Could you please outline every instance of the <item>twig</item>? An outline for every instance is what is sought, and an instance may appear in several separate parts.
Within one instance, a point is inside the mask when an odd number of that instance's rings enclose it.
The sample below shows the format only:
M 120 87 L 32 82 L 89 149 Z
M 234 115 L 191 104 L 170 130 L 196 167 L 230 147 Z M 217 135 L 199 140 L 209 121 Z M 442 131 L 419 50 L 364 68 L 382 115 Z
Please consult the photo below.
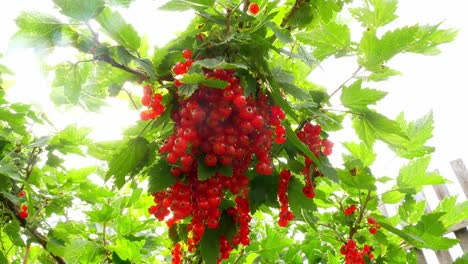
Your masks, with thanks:
M 67 263 L 62 257 L 58 256 L 51 252 L 47 250 L 47 245 L 48 241 L 46 237 L 41 234 L 36 228 L 33 228 L 27 225 L 27 220 L 19 217 L 19 212 L 14 203 L 0 194 L 0 202 L 1 202 L 7 207 L 14 217 L 15 217 L 22 227 L 29 231 L 30 234 L 35 238 L 36 242 L 40 244 L 50 255 L 58 264 L 67 264 Z
M 155 119 L 153 119 L 149 122 L 148 122 L 142 130 L 142 132 L 141 130 L 137 137 L 140 137 L 147 128 L 153 123 Z
M 133 98 L 131 93 L 127 89 L 123 89 L 127 94 L 135 109 L 136 110 L 138 111 L 139 109 Z
M 145 73 L 128 67 L 124 65 L 117 62 L 107 54 L 103 54 L 99 56 L 96 56 L 96 60 L 97 59 L 101 61 L 106 62 L 115 67 L 138 76 L 140 82 L 149 79 L 149 76 Z
M 239 254 L 239 255 L 235 260 L 233 263 L 233 264 L 237 264 L 244 255 L 245 253 L 245 247 L 243 247 L 240 253 Z
M 349 78 L 344 81 L 340 86 L 331 93 L 329 97 L 331 98 L 332 97 L 345 86 L 347 82 L 356 77 L 356 76 L 362 68 L 362 66 L 359 66 L 352 74 Z
M 28 263 L 28 260 L 30 252 L 30 244 L 28 243 L 25 249 L 25 252 L 23 258 L 23 262 L 21 263 L 26 264 Z
M 284 17 L 280 25 L 281 28 L 285 27 L 290 20 L 294 15 L 306 2 L 307 1 L 301 0 L 296 0 L 291 10 L 286 17 Z
M 371 199 L 371 191 L 369 190 L 367 194 L 366 198 L 363 205 L 360 207 L 360 211 L 356 221 L 351 224 L 350 225 L 350 232 L 349 239 L 352 239 L 355 234 L 357 233 L 358 229 L 363 217 L 368 203 Z

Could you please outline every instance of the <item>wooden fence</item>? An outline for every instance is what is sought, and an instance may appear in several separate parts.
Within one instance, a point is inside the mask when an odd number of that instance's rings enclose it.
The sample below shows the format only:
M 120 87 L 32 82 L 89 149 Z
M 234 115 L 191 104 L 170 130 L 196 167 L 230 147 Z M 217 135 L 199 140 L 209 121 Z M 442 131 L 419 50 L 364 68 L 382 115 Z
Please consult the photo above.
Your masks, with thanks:
M 418 264 L 448 264 L 453 263 L 454 259 L 449 250 L 443 250 L 435 251 L 435 256 L 428 251 L 424 252 L 420 249 L 416 249 L 416 253 L 418 258 Z M 458 159 L 450 162 L 451 167 L 466 198 L 468 199 L 468 170 L 461 159 Z M 453 233 L 455 237 L 459 239 L 459 246 L 464 254 L 468 251 L 468 220 L 464 220 L 451 228 L 446 234 L 447 235 Z M 439 201 L 444 199 L 444 197 L 451 195 L 448 187 L 445 185 L 434 185 L 433 190 Z M 423 191 L 416 196 L 416 200 L 426 200 L 426 198 Z M 386 207 L 381 205 L 381 210 L 384 215 L 388 215 Z M 425 213 L 431 212 L 431 209 L 428 203 L 426 203 Z

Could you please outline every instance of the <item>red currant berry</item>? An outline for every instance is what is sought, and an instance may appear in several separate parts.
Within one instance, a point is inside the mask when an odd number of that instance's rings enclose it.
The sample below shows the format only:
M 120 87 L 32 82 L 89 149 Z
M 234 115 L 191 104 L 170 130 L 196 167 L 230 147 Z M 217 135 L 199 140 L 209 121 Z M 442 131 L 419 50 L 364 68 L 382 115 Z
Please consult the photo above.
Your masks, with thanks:
M 260 9 L 257 3 L 252 3 L 249 5 L 249 9 L 250 13 L 253 13 L 251 14 L 256 15 L 259 11 Z
M 187 49 L 183 50 L 182 54 L 185 59 L 190 59 L 192 56 L 192 51 Z
M 28 216 L 28 212 L 26 211 L 22 211 L 19 213 L 19 217 L 23 219 L 27 218 Z

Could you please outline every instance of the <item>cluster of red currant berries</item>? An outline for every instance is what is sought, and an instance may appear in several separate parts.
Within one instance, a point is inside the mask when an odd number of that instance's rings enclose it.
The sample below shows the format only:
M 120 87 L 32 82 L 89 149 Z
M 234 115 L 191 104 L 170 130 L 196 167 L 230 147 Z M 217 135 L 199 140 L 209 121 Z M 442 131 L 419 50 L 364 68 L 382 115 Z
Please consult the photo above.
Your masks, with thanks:
M 368 258 L 372 260 L 374 257 L 372 251 L 371 253 L 372 247 L 366 244 L 365 244 L 361 250 L 357 248 L 356 241 L 349 239 L 347 243 L 340 248 L 340 253 L 345 256 L 345 263 L 348 264 L 365 264 L 366 262 L 364 256 L 368 256 Z
M 376 221 L 373 217 L 368 217 L 367 219 L 367 223 L 370 225 L 369 230 L 369 232 L 373 235 L 375 235 L 377 232 L 381 227 Z
M 165 109 L 161 102 L 163 98 L 163 96 L 159 93 L 155 93 L 153 96 L 153 89 L 152 85 L 148 84 L 143 87 L 143 96 L 141 100 L 142 105 L 147 107 L 149 108 L 140 112 L 140 119 L 144 121 L 157 118 L 159 116 L 163 113 Z
M 294 218 L 294 214 L 289 210 L 288 202 L 288 198 L 287 194 L 289 181 L 292 176 L 290 171 L 285 169 L 280 172 L 279 176 L 280 176 L 278 188 L 278 199 L 280 203 L 280 209 L 279 216 L 278 225 L 282 227 L 286 227 L 290 220 L 291 222 Z
M 330 155 L 332 152 L 333 143 L 326 138 L 322 140 L 321 135 L 322 130 L 320 125 L 313 125 L 310 123 L 306 123 L 302 129 L 297 133 L 298 138 L 311 150 L 315 157 L 319 157 L 320 153 L 326 156 Z M 314 163 L 308 156 L 304 155 L 305 160 L 305 164 L 302 172 L 305 178 L 305 182 L 306 184 L 303 189 L 303 192 L 306 197 L 311 198 L 315 197 L 315 178 L 322 176 L 318 169 L 314 164 Z
M 237 225 L 237 233 L 230 241 L 225 238 L 220 240 L 221 250 L 220 260 L 227 258 L 233 246 L 226 246 L 226 241 L 231 245 L 248 245 L 250 241 L 249 237 L 250 209 L 247 194 L 249 179 L 245 174 L 256 156 L 256 172 L 261 175 L 271 175 L 273 171 L 271 148 L 274 140 L 278 145 L 285 142 L 285 128 L 280 124 L 286 115 L 281 108 L 270 104 L 267 96 L 259 91 L 256 97 L 244 96 L 244 91 L 233 69 L 202 69 L 206 78 L 227 81 L 225 89 L 215 89 L 200 85 L 192 95 L 185 99 L 178 98 L 171 116 L 175 124 L 173 134 L 166 139 L 159 151 L 171 166 L 170 174 L 176 178 L 176 183 L 167 189 L 153 194 L 155 205 L 149 208 L 149 213 L 170 226 L 192 215 L 188 228 L 187 246 L 190 252 L 194 251 L 206 228 L 213 229 L 218 227 L 222 211 L 220 204 L 225 199 L 234 199 L 236 206 L 224 209 Z M 182 75 L 188 72 L 194 62 L 191 51 L 185 49 L 182 53 L 185 61 L 176 63 L 172 69 L 175 75 L 174 86 L 179 87 L 183 85 L 179 80 Z M 198 173 L 199 166 L 212 167 L 216 172 L 206 179 L 200 179 Z M 221 173 L 223 167 L 232 171 L 232 176 Z
M 172 256 L 172 263 L 175 264 L 180 264 L 182 260 L 182 253 L 181 251 L 182 247 L 180 243 L 176 243 L 171 252 Z
M 356 205 L 353 204 L 348 207 L 344 209 L 344 212 L 346 216 L 349 216 L 354 213 L 357 209 Z
M 23 219 L 27 218 L 29 214 L 28 213 L 28 206 L 25 204 L 21 206 L 21 212 L 19 213 L 19 217 Z M 26 193 L 24 190 L 23 190 L 18 193 L 18 197 L 23 198 L 21 197 L 25 197 Z

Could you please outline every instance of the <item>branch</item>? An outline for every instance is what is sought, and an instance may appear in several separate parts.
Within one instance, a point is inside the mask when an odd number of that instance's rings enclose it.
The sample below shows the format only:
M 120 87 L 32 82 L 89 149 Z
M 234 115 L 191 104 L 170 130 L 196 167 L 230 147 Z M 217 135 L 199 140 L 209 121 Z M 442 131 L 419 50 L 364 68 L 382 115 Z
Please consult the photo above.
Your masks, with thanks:
M 342 89 L 347 82 L 356 77 L 359 72 L 362 68 L 362 66 L 359 66 L 352 74 L 349 78 L 344 81 L 340 86 L 331 93 L 329 97 L 331 98 L 332 97 L 339 91 Z
M 138 76 L 140 82 L 141 82 L 150 78 L 149 77 L 146 73 L 136 70 L 124 65 L 117 62 L 107 54 L 103 54 L 95 57 L 96 59 L 101 61 L 106 62 L 115 67 Z
M 360 222 L 361 222 L 365 212 L 365 210 L 369 201 L 371 200 L 371 191 L 369 190 L 367 194 L 366 199 L 364 202 L 364 204 L 360 207 L 360 211 L 358 216 L 355 222 L 350 225 L 350 239 L 354 238 L 353 237 L 357 232 L 358 231 Z
M 280 25 L 281 28 L 285 27 L 290 20 L 295 14 L 298 10 L 302 8 L 306 2 L 305 0 L 296 0 L 291 10 L 286 17 L 284 17 Z
M 26 247 L 22 262 L 23 264 L 27 264 L 28 262 L 28 260 L 30 252 L 30 246 L 32 246 L 28 243 Z
M 19 221 L 20 225 L 31 233 L 31 234 L 35 239 L 54 259 L 58 264 L 67 264 L 67 263 L 62 257 L 58 256 L 47 250 L 47 245 L 48 241 L 46 237 L 39 232 L 36 228 L 33 228 L 27 225 L 27 221 L 26 220 L 19 217 L 19 212 L 14 203 L 7 198 L 0 194 L 0 202 L 1 202 L 14 214 L 15 218 Z
M 129 91 L 125 89 L 123 89 L 127 94 L 135 109 L 136 110 L 138 111 L 139 109 L 132 96 L 130 91 Z

